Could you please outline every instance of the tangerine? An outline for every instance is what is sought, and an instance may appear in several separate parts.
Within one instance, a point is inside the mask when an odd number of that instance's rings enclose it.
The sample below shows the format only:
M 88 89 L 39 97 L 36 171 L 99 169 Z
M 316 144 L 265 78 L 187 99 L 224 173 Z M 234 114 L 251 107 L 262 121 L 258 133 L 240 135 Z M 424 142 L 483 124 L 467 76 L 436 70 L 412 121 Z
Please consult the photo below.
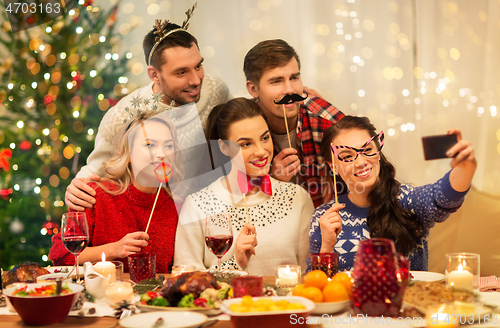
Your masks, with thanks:
M 314 302 L 322 302 L 323 300 L 323 295 L 322 291 L 319 288 L 311 286 L 309 287 L 305 287 L 303 290 L 302 297 L 309 299 Z
M 324 288 L 328 281 L 328 277 L 327 277 L 326 273 L 320 270 L 314 270 L 309 272 L 308 272 L 304 278 L 304 282 L 306 286 L 319 288 L 320 290 Z
M 323 296 L 323 300 L 326 302 L 336 302 L 343 301 L 349 299 L 349 296 L 347 291 L 343 284 L 337 281 L 331 281 L 326 284 L 322 291 Z
M 299 284 L 299 285 L 295 287 L 292 291 L 292 295 L 295 296 L 303 296 L 303 292 L 304 288 L 306 288 L 305 284 Z
M 350 276 L 345 272 L 341 272 L 339 273 L 338 273 L 332 277 L 331 281 L 337 281 L 341 283 L 345 288 L 348 294 L 351 295 L 352 291 L 352 281 Z

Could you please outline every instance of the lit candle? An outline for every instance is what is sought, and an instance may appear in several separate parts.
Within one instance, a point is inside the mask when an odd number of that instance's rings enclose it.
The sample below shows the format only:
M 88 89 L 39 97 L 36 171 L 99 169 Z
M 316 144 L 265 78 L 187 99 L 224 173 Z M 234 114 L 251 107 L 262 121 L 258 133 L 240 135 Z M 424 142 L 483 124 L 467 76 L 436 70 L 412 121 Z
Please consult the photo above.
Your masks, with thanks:
M 279 285 L 289 286 L 298 285 L 299 281 L 299 277 L 298 272 L 292 271 L 288 265 L 286 267 L 282 267 L 278 268 L 278 281 Z
M 95 272 L 100 274 L 105 277 L 109 276 L 109 282 L 112 283 L 116 280 L 116 266 L 112 262 L 106 261 L 106 257 L 104 251 L 102 254 L 102 262 L 97 262 L 93 267 L 93 268 Z
M 183 274 L 181 273 L 191 272 L 195 270 L 197 268 L 193 265 L 176 265 L 172 267 L 172 273 L 171 271 L 172 276 L 177 276 Z
M 466 270 L 463 270 L 463 266 L 459 263 L 458 269 L 449 273 L 447 277 L 447 285 L 450 287 L 466 289 L 472 291 L 473 289 L 473 274 Z
M 107 304 L 114 308 L 117 307 L 118 303 L 124 301 L 131 303 L 133 298 L 133 289 L 131 283 L 129 282 L 116 281 L 107 287 L 105 293 Z

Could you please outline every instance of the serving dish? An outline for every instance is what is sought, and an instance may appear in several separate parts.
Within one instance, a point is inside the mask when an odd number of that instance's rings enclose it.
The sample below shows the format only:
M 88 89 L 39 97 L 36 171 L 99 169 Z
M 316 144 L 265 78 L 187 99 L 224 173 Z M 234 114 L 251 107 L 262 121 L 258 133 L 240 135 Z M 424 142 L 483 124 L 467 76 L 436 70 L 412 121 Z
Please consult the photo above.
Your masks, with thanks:
M 230 310 L 230 304 L 238 304 L 242 302 L 242 298 L 235 298 L 222 301 L 221 310 L 230 316 L 234 328 L 245 327 L 274 328 L 279 327 L 296 327 L 298 323 L 305 322 L 307 315 L 313 311 L 316 305 L 311 300 L 297 296 L 277 296 L 275 297 L 255 297 L 252 299 L 256 301 L 263 298 L 270 299 L 276 302 L 282 300 L 292 303 L 300 303 L 304 305 L 305 309 L 284 310 L 278 311 L 252 312 L 234 312 Z
M 336 302 L 328 302 L 314 303 L 315 307 L 311 312 L 311 314 L 318 315 L 327 314 L 331 314 L 341 312 L 347 310 L 350 306 L 350 299 L 342 301 Z
M 128 328 L 153 327 L 158 328 L 162 327 L 167 328 L 183 328 L 198 327 L 205 323 L 208 319 L 207 316 L 201 313 L 185 311 L 181 312 L 152 312 L 142 313 L 124 318 L 120 319 L 119 322 L 120 326 Z M 160 318 L 164 320 L 161 323 L 155 324 Z
M 83 286 L 71 283 L 67 285 L 72 292 L 68 294 L 63 294 L 51 296 L 24 296 L 12 295 L 16 290 L 23 286 L 18 285 L 9 287 L 4 290 L 4 294 L 9 300 L 11 304 L 24 322 L 29 325 L 47 325 L 59 323 L 64 321 L 70 311 L 72 306 L 77 299 L 79 295 L 83 290 Z M 27 286 L 28 290 L 33 290 L 48 285 L 53 285 L 53 283 L 25 283 L 24 286 Z
M 58 280 L 62 280 L 63 283 L 71 283 L 72 281 L 71 277 L 68 276 L 68 273 L 52 273 L 43 275 L 37 277 L 37 282 L 40 283 L 54 283 Z

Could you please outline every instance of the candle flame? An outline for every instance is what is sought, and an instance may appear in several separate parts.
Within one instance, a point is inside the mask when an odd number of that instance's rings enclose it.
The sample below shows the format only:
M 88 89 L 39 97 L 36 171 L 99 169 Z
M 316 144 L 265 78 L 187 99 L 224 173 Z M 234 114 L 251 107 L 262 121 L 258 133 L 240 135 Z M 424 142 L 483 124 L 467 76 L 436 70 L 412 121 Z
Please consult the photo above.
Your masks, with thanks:
M 103 262 L 107 261 L 106 260 L 106 257 L 104 252 L 102 252 L 102 257 L 101 255 L 102 261 Z
M 291 271 L 289 265 L 287 265 L 286 268 L 286 273 L 290 273 Z
M 463 271 L 463 267 L 462 264 L 459 264 L 458 269 L 458 271 Z

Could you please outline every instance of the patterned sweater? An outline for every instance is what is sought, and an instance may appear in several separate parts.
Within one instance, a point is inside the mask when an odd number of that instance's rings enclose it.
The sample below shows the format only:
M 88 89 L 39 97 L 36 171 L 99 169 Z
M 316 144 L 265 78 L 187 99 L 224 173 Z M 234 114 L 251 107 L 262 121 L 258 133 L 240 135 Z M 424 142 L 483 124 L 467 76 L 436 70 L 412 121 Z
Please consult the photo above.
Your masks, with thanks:
M 223 186 L 220 178 L 204 189 L 187 197 L 180 214 L 176 238 L 174 264 L 186 264 L 195 265 L 197 269 L 214 268 L 217 263 L 217 257 L 206 247 L 204 239 L 205 218 L 210 214 L 218 213 L 227 210 L 232 216 L 233 244 L 223 258 L 222 269 L 243 269 L 254 275 L 275 275 L 276 266 L 284 264 L 300 264 L 304 273 L 306 266 L 306 259 L 309 255 L 308 244 L 308 234 L 309 221 L 314 209 L 313 204 L 307 192 L 296 184 L 282 182 L 271 178 L 273 193 L 272 197 L 260 191 L 253 195 L 246 197 L 251 222 L 256 228 L 258 245 L 255 249 L 257 254 L 252 256 L 245 268 L 240 268 L 237 264 L 234 257 L 236 240 L 241 229 L 247 221 L 243 197 L 230 194 Z M 232 206 L 231 195 L 236 204 Z
M 399 191 L 398 200 L 403 207 L 414 212 L 427 228 L 432 228 L 436 222 L 443 222 L 460 207 L 467 192 L 457 192 L 451 186 L 448 173 L 435 183 L 418 187 L 414 187 L 408 184 L 402 184 Z M 351 202 L 347 194 L 339 195 L 339 203 L 343 203 L 347 206 L 339 211 L 342 221 L 342 231 L 338 236 L 334 251 L 339 253 L 339 271 L 349 270 L 353 268 L 355 257 L 358 247 L 359 241 L 370 238 L 370 234 L 366 219 L 369 211 L 369 207 L 360 208 Z M 311 254 L 320 251 L 322 239 L 319 219 L 333 204 L 333 200 L 315 209 L 311 223 L 309 233 Z M 425 237 L 420 239 L 417 248 L 408 255 L 411 270 L 428 271 L 428 232 Z M 308 259 L 308 271 L 310 268 L 310 260 Z

